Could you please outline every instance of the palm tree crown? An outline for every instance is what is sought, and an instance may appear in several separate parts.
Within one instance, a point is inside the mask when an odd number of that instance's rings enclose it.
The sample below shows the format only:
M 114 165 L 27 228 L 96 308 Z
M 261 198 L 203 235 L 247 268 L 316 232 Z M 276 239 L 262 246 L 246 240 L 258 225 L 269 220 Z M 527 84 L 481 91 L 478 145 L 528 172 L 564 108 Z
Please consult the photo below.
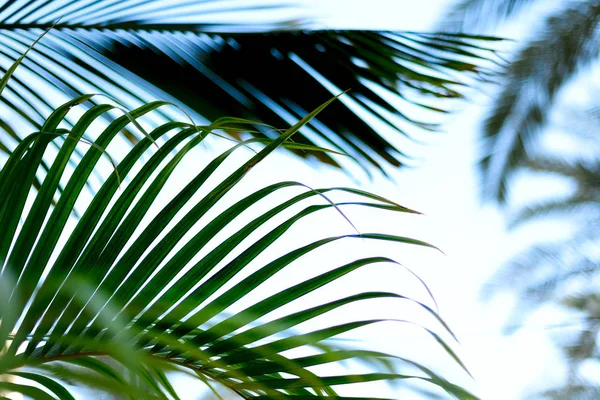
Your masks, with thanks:
M 523 45 L 512 58 L 503 78 L 500 91 L 494 100 L 483 128 L 484 150 L 481 164 L 483 185 L 488 198 L 505 202 L 509 188 L 508 182 L 519 164 L 526 163 L 537 143 L 538 136 L 548 121 L 548 116 L 562 88 L 584 67 L 591 64 L 599 55 L 597 43 L 600 17 L 600 5 L 595 0 L 573 2 L 567 1 L 549 14 L 540 29 L 536 29 L 532 38 Z M 514 17 L 537 1 L 531 0 L 464 0 L 456 3 L 442 27 L 451 31 L 460 31 L 480 28 L 489 30 L 506 19 Z

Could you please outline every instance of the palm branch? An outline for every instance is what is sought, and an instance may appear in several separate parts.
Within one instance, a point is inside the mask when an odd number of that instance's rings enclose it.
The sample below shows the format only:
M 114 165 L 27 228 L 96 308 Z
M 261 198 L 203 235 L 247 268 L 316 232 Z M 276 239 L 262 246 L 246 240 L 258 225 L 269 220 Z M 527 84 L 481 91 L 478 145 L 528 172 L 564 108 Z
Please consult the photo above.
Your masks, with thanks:
M 553 198 L 522 208 L 512 217 L 511 226 L 515 227 L 533 220 L 550 216 L 568 215 L 573 216 L 584 213 L 587 221 L 586 225 L 594 225 L 598 223 L 597 219 L 600 215 L 600 209 L 598 209 L 598 203 L 600 199 L 600 163 L 587 161 L 572 162 L 546 157 L 536 157 L 529 160 L 525 166 L 526 170 L 540 174 L 550 174 L 574 183 L 575 188 L 569 195 L 559 198 Z
M 533 4 L 538 0 L 460 0 L 452 4 L 440 22 L 440 26 L 444 31 L 455 32 L 488 32 L 493 29 L 522 12 L 528 6 Z
M 599 273 L 597 257 L 588 249 L 597 245 L 600 238 L 600 179 L 598 162 L 584 161 L 573 162 L 552 157 L 536 156 L 524 166 L 531 174 L 551 174 L 573 183 L 575 187 L 569 195 L 540 201 L 523 207 L 515 212 L 510 227 L 517 227 L 553 217 L 566 218 L 576 223 L 575 231 L 570 236 L 557 241 L 536 244 L 516 256 L 493 277 L 486 290 L 489 294 L 499 289 L 509 287 L 515 290 L 521 299 L 513 314 L 512 321 L 519 321 L 541 305 L 567 295 L 579 283 L 583 283 L 581 290 L 593 288 Z
M 543 398 L 555 400 L 566 399 L 593 400 L 600 396 L 600 389 L 596 386 L 583 382 L 578 382 L 578 383 L 561 388 L 557 389 L 550 390 L 544 393 Z
M 210 121 L 226 115 L 234 115 L 255 121 L 268 121 L 275 126 L 283 126 L 306 114 L 312 107 L 345 90 L 351 89 L 345 99 L 331 105 L 331 111 L 310 122 L 295 138 L 295 142 L 323 146 L 349 154 L 364 168 L 374 166 L 383 172 L 386 165 L 399 166 L 409 158 L 388 133 L 411 137 L 415 127 L 422 131 L 437 130 L 436 119 L 427 113 L 445 113 L 449 108 L 444 99 L 460 98 L 467 82 L 487 76 L 484 57 L 493 55 L 487 47 L 492 39 L 458 34 L 430 33 L 320 30 L 288 21 L 242 22 L 256 20 L 270 9 L 285 8 L 276 2 L 204 1 L 177 1 L 139 0 L 117 1 L 109 0 L 56 2 L 40 1 L 5 1 L 0 8 L 0 56 L 10 64 L 45 28 L 54 27 L 23 63 L 3 101 L 8 117 L 1 118 L 0 127 L 8 133 L 0 142 L 4 149 L 12 149 L 21 138 L 19 127 L 25 124 L 38 129 L 47 114 L 62 101 L 90 92 L 106 94 L 132 108 L 157 98 L 166 99 L 184 106 L 187 111 Z M 319 153 L 309 156 L 339 167 L 341 160 L 332 154 Z M 273 137 L 268 128 L 258 125 L 252 134 L 257 137 Z M 32 91 L 29 81 L 55 89 L 51 91 Z M 382 127 L 376 129 L 370 121 L 374 118 Z M 165 111 L 166 118 L 182 118 Z M 132 143 L 140 137 L 130 131 Z M 411 116 L 418 114 L 428 119 L 423 121 Z M 425 112 L 414 113 L 415 106 Z M 301 157 L 309 154 L 295 150 Z
M 484 141 L 484 156 L 481 163 L 482 179 L 486 195 L 501 202 L 506 200 L 509 179 L 520 164 L 526 162 L 535 148 L 538 136 L 547 122 L 550 111 L 561 89 L 572 79 L 575 74 L 598 57 L 598 52 L 596 44 L 598 23 L 600 19 L 600 7 L 593 1 L 570 2 L 552 13 L 529 41 L 525 43 L 512 59 L 503 79 L 501 91 L 496 97 L 484 125 L 483 133 Z M 489 3 L 486 9 L 513 7 L 525 2 L 516 2 L 500 0 Z M 475 20 L 479 14 L 463 15 L 470 20 Z
M 391 319 L 352 320 L 302 332 L 299 325 L 325 316 L 336 309 L 354 307 L 358 302 L 386 299 L 414 302 L 446 332 L 446 325 L 432 307 L 394 292 L 361 292 L 268 320 L 270 315 L 305 297 L 314 297 L 316 291 L 359 269 L 396 261 L 383 257 L 362 258 L 341 266 L 323 269 L 316 276 L 292 286 L 282 285 L 279 292 L 256 300 L 249 300 L 262 284 L 280 273 L 289 274 L 289 266 L 307 254 L 341 240 L 384 241 L 430 247 L 426 242 L 391 234 L 355 233 L 315 240 L 264 263 L 259 258 L 297 222 L 315 213 L 355 206 L 390 212 L 415 213 L 397 203 L 351 187 L 312 189 L 297 182 L 279 182 L 243 195 L 227 207 L 226 198 L 250 170 L 281 145 L 312 152 L 322 149 L 290 141 L 291 137 L 334 100 L 327 102 L 273 139 L 254 138 L 235 145 L 206 163 L 192 179 L 166 202 L 160 200 L 168 180 L 177 174 L 177 166 L 211 135 L 225 130 L 238 131 L 240 125 L 253 126 L 253 121 L 225 117 L 206 126 L 169 121 L 151 125 L 147 117 L 170 104 L 162 101 L 147 103 L 115 119 L 106 117 L 116 106 L 100 102 L 84 107 L 95 95 L 82 95 L 56 108 L 34 133 L 23 138 L 0 169 L 0 258 L 3 262 L 0 283 L 0 344 L 0 392 L 17 392 L 35 399 L 73 399 L 67 384 L 81 384 L 130 398 L 179 398 L 167 375 L 173 371 L 186 372 L 200 382 L 221 384 L 242 398 L 302 399 L 320 396 L 345 399 L 335 393 L 335 386 L 361 382 L 418 380 L 428 382 L 459 398 L 475 398 L 421 364 L 383 353 L 331 347 L 327 341 L 341 334 Z M 351 360 L 367 361 L 369 366 L 394 365 L 393 369 L 372 369 L 368 373 L 328 375 L 314 373 L 313 367 L 342 363 Z M 132 125 L 153 127 L 118 158 L 113 150 L 123 149 L 121 131 Z M 424 333 L 462 365 L 442 335 L 424 327 Z M 231 173 L 222 169 L 233 153 L 253 148 Z M 91 198 L 84 190 L 86 183 L 95 180 L 95 172 L 103 178 Z M 334 203 L 325 196 L 336 191 L 354 198 L 342 203 Z M 252 213 L 258 214 L 248 222 L 234 227 L 236 218 Z M 257 202 L 271 201 L 272 206 L 266 212 L 255 212 Z M 224 241 L 215 238 L 233 226 L 233 230 Z M 307 353 L 290 357 L 290 350 L 305 349 Z M 75 122 L 71 128 L 62 127 L 67 117 Z M 271 198 L 287 193 L 285 201 Z M 242 304 L 241 311 L 229 311 Z

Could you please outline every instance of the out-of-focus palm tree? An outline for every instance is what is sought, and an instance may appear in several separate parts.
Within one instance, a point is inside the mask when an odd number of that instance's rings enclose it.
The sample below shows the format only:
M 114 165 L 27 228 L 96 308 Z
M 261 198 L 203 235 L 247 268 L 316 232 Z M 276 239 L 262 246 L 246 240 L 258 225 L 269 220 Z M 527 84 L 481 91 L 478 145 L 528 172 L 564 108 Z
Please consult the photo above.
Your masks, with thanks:
M 529 161 L 527 168 L 536 173 L 557 175 L 576 184 L 577 188 L 569 196 L 548 200 L 523 209 L 515 217 L 513 226 L 519 226 L 533 221 L 552 217 L 565 218 L 576 225 L 576 230 L 568 239 L 536 246 L 526 250 L 500 271 L 497 281 L 515 288 L 525 302 L 535 306 L 572 292 L 572 286 L 577 283 L 588 285 L 588 289 L 593 289 L 597 281 L 590 278 L 600 273 L 593 248 L 597 246 L 600 240 L 600 163 L 596 162 L 570 162 L 554 159 L 536 158 Z M 521 301 L 519 307 L 521 313 L 529 308 Z
M 529 313 L 545 305 L 553 305 L 561 308 L 577 320 L 573 330 L 556 338 L 567 360 L 567 380 L 565 384 L 544 394 L 547 398 L 566 399 L 591 399 L 596 397 L 600 390 L 597 384 L 591 383 L 580 377 L 581 367 L 586 362 L 595 362 L 600 354 L 598 339 L 600 332 L 600 295 L 598 289 L 600 278 L 600 158 L 572 158 L 538 154 L 528 160 L 524 168 L 531 174 L 552 175 L 571 184 L 570 194 L 540 201 L 519 211 L 513 218 L 513 228 L 540 220 L 556 219 L 563 224 L 568 222 L 573 231 L 570 235 L 554 241 L 536 244 L 519 255 L 501 269 L 485 290 L 489 295 L 508 287 L 515 291 L 518 299 L 511 322 L 517 328 Z M 535 179 L 530 175 L 529 180 Z
M 539 134 L 548 121 L 548 116 L 561 89 L 584 67 L 598 59 L 598 24 L 600 20 L 600 2 L 593 0 L 582 1 L 563 1 L 545 20 L 540 29 L 536 29 L 531 38 L 526 41 L 512 58 L 501 82 L 501 89 L 495 98 L 483 128 L 484 144 L 484 157 L 481 163 L 483 184 L 487 198 L 505 202 L 508 190 L 508 181 L 520 163 L 527 163 L 529 156 L 536 144 Z M 491 32 L 499 25 L 517 16 L 538 0 L 459 0 L 446 16 L 441 27 L 450 31 Z
M 130 108 L 157 98 L 170 99 L 210 121 L 229 114 L 282 127 L 343 90 L 351 90 L 344 100 L 332 105 L 329 113 L 312 122 L 294 140 L 305 144 L 317 144 L 349 154 L 366 170 L 370 167 L 400 166 L 406 159 L 402 149 L 365 118 L 370 115 L 400 135 L 409 136 L 413 127 L 426 131 L 436 130 L 435 120 L 423 121 L 409 107 L 416 107 L 434 113 L 446 113 L 447 104 L 439 99 L 460 98 L 464 82 L 486 77 L 483 57 L 492 55 L 485 49 L 491 38 L 435 33 L 324 30 L 297 2 L 222 0 L 191 1 L 187 0 L 86 0 L 20 1 L 3 1 L 0 7 L 0 63 L 8 66 L 43 30 L 54 27 L 22 64 L 4 98 L 0 126 L 5 132 L 0 141 L 4 150 L 11 149 L 20 138 L 19 121 L 38 128 L 50 110 L 60 104 L 56 91 L 65 93 L 68 98 L 91 92 L 109 94 Z M 330 154 L 317 154 L 321 161 L 338 166 L 338 160 Z M 272 129 L 259 125 L 256 136 L 273 137 Z M 285 21 L 272 16 L 275 11 L 300 17 Z M 47 85 L 57 90 L 36 91 L 27 83 Z M 132 142 L 140 140 L 131 133 Z
M 562 117 L 568 118 L 568 126 L 561 127 L 572 143 L 585 150 L 576 156 L 569 156 L 563 152 L 544 149 L 542 143 L 561 90 L 586 66 L 597 60 L 600 13 L 600 1 L 563 1 L 546 17 L 543 23 L 519 49 L 510 62 L 483 128 L 485 141 L 484 156 L 481 164 L 483 184 L 487 196 L 502 203 L 506 201 L 511 179 L 516 172 L 525 173 L 530 181 L 537 175 L 550 175 L 567 182 L 573 187 L 569 195 L 537 201 L 511 216 L 515 227 L 541 220 L 557 218 L 570 222 L 574 231 L 553 242 L 535 244 L 516 257 L 499 271 L 485 291 L 488 295 L 509 287 L 516 291 L 518 299 L 510 324 L 517 328 L 529 313 L 545 305 L 559 306 L 578 320 L 570 334 L 561 334 L 556 339 L 567 358 L 567 382 L 542 394 L 547 399 L 597 399 L 600 392 L 598 385 L 581 377 L 581 368 L 585 363 L 597 362 L 599 354 L 598 339 L 600 332 L 600 298 L 598 287 L 600 279 L 600 147 L 597 140 L 599 119 L 591 113 L 580 109 L 569 115 L 561 108 Z M 453 7 L 443 26 L 452 31 L 492 32 L 496 27 L 522 13 L 527 7 L 539 2 L 532 0 L 462 0 Z

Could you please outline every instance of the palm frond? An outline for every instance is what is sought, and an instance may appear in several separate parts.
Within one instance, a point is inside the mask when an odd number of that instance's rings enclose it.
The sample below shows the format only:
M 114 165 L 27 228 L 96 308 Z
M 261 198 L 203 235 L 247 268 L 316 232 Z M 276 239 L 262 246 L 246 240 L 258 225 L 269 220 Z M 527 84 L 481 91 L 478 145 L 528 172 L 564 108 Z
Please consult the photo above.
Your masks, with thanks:
M 584 194 L 577 194 L 563 199 L 555 199 L 531 206 L 526 207 L 518 212 L 510 221 L 509 227 L 513 228 L 536 219 L 552 216 L 575 218 L 579 212 L 579 216 L 585 216 L 586 221 L 591 220 L 596 223 L 600 220 L 600 211 L 598 208 L 598 197 L 588 196 Z
M 269 261 L 242 279 L 250 264 L 262 262 L 258 259 L 300 219 L 315 213 L 352 206 L 366 207 L 383 212 L 415 213 L 390 200 L 353 188 L 310 189 L 297 182 L 276 183 L 251 193 L 211 217 L 212 212 L 251 169 L 279 147 L 288 145 L 290 138 L 335 99 L 330 100 L 273 139 L 251 139 L 235 145 L 213 159 L 165 204 L 158 200 L 183 159 L 215 131 L 234 129 L 230 124 L 253 126 L 253 121 L 225 117 L 206 127 L 177 122 L 162 122 L 145 135 L 112 166 L 97 193 L 87 201 L 83 193 L 85 184 L 121 137 L 122 130 L 168 104 L 164 102 L 148 103 L 102 126 L 101 119 L 115 107 L 109 104 L 96 104 L 73 116 L 74 124 L 70 130 L 59 127 L 70 113 L 95 97 L 85 94 L 57 108 L 41 125 L 41 129 L 21 141 L 0 170 L 0 223 L 3 227 L 0 256 L 3 261 L 0 300 L 0 338 L 3 348 L 0 357 L 0 375 L 14 375 L 28 383 L 0 382 L 0 391 L 16 391 L 35 398 L 51 398 L 50 392 L 68 400 L 67 383 L 82 384 L 133 398 L 176 398 L 176 391 L 168 381 L 167 371 L 191 372 L 201 382 L 217 381 L 243 398 L 309 398 L 323 396 L 345 399 L 335 393 L 335 386 L 369 381 L 418 380 L 436 385 L 457 398 L 476 398 L 463 389 L 443 379 L 425 366 L 389 355 L 334 349 L 323 342 L 344 333 L 392 319 L 353 319 L 306 332 L 298 330 L 300 324 L 324 317 L 335 310 L 378 299 L 413 302 L 446 332 L 447 326 L 432 307 L 397 293 L 364 291 L 263 322 L 271 314 L 358 269 L 395 261 L 384 257 L 363 258 L 334 269 L 322 271 L 312 278 L 260 300 L 250 300 L 255 290 L 302 256 L 338 240 L 374 240 L 433 247 L 413 238 L 377 233 L 351 234 L 320 239 Z M 396 360 L 400 371 L 375 369 L 368 373 L 330 376 L 315 373 L 310 367 L 371 358 Z M 254 210 L 255 205 L 294 188 L 303 192 L 278 203 L 231 233 L 223 242 L 216 240 L 238 217 Z M 219 176 L 222 167 L 232 154 L 254 145 L 255 151 L 231 173 Z M 307 199 L 320 198 L 333 191 L 346 193 L 360 199 L 342 203 L 306 204 Z M 464 369 L 462 363 L 441 335 L 424 326 L 424 332 Z M 304 208 L 261 235 L 256 230 L 274 223 L 287 209 L 304 204 Z M 41 165 L 54 145 L 58 148 L 46 170 Z M 113 361 L 127 370 L 132 380 L 110 366 Z M 303 348 L 308 354 L 292 358 L 287 351 Z M 82 137 L 89 138 L 93 145 L 81 150 Z M 244 304 L 242 311 L 228 315 L 229 308 Z M 291 143 L 294 147 L 312 151 L 314 146 Z M 81 218 L 73 218 L 74 208 L 81 208 Z M 37 191 L 31 189 L 36 178 L 42 183 Z M 82 157 L 71 163 L 79 147 Z M 247 248 L 241 244 L 257 235 Z M 68 140 L 56 141 L 67 133 Z
M 585 213 L 587 223 L 597 225 L 600 216 L 598 206 L 600 198 L 600 164 L 596 161 L 581 161 L 575 162 L 548 157 L 537 156 L 528 160 L 524 168 L 537 174 L 551 174 L 566 179 L 577 187 L 571 194 L 561 198 L 553 198 L 525 207 L 517 212 L 511 217 L 510 226 L 514 227 L 532 220 L 551 215 L 575 217 L 578 213 Z
M 559 91 L 577 71 L 595 59 L 599 53 L 595 45 L 600 9 L 594 2 L 581 2 L 574 4 L 570 4 L 570 8 L 560 10 L 548 18 L 544 28 L 535 39 L 526 44 L 509 66 L 503 87 L 486 122 L 484 131 L 485 141 L 484 157 L 481 164 L 485 192 L 488 197 L 504 202 L 506 198 L 508 180 L 516 167 L 527 160 L 531 149 L 541 129 L 547 121 L 548 113 L 554 102 Z
M 4 102 L 6 107 L 31 126 L 38 126 L 57 103 L 21 84 L 26 74 L 72 97 L 91 92 L 107 94 L 122 101 L 131 109 L 156 98 L 169 98 L 210 121 L 225 115 L 235 115 L 256 121 L 266 121 L 281 126 L 305 115 L 315 102 L 321 102 L 344 90 L 351 90 L 344 100 L 332 105 L 332 112 L 310 122 L 296 137 L 296 142 L 329 147 L 352 155 L 362 167 L 374 166 L 384 172 L 387 165 L 398 166 L 410 158 L 389 133 L 412 138 L 416 131 L 437 130 L 437 118 L 431 114 L 448 112 L 445 100 L 462 97 L 466 85 L 474 79 L 485 78 L 488 73 L 485 57 L 493 57 L 492 38 L 436 33 L 301 30 L 295 26 L 284 25 L 282 30 L 268 22 L 234 22 L 251 9 L 261 15 L 277 2 L 250 4 L 236 1 L 168 2 L 155 0 L 118 2 L 97 0 L 61 3 L 45 1 L 12 1 L 0 8 L 0 56 L 11 61 L 45 29 L 56 23 L 54 30 L 38 44 L 17 73 Z M 341 161 L 331 154 L 318 153 L 311 155 L 338 167 Z M 269 129 L 261 128 L 254 135 L 260 137 L 273 137 Z M 419 118 L 409 116 L 415 106 L 423 110 Z M 382 128 L 374 128 L 370 118 L 378 120 Z
M 567 240 L 553 241 L 542 243 L 527 249 L 520 253 L 510 262 L 500 269 L 490 281 L 489 285 L 497 287 L 514 287 L 518 290 L 525 289 L 535 284 L 535 275 L 545 278 L 557 275 L 562 271 L 569 273 L 571 265 L 575 274 L 593 271 L 596 262 L 584 252 L 579 250 L 597 243 L 599 236 L 598 221 L 584 226 Z M 551 280 L 560 283 L 561 278 L 559 276 Z M 530 279 L 526 279 L 529 275 Z
M 540 157 L 539 156 L 528 159 L 524 167 L 532 171 L 539 172 L 547 172 L 574 179 L 578 184 L 578 186 L 600 186 L 598 179 L 598 174 L 600 171 L 600 163 L 582 162 L 571 162 L 566 160 L 562 160 L 555 157 L 546 156 Z
M 499 291 L 509 289 L 517 295 L 518 301 L 512 310 L 507 331 L 511 332 L 519 328 L 523 320 L 542 306 L 553 302 L 576 290 L 592 290 L 596 287 L 599 275 L 598 262 L 598 257 L 588 254 L 590 246 L 594 246 L 598 240 L 598 223 L 591 225 L 568 240 L 539 244 L 524 251 L 515 257 L 508 263 L 500 268 L 483 288 L 482 293 L 487 297 L 498 293 Z
M 448 12 L 445 13 L 443 19 L 440 23 L 440 29 L 444 31 L 454 32 L 487 33 L 491 31 L 499 25 L 519 13 L 524 8 L 535 2 L 537 0 L 460 0 L 451 6 Z
M 597 338 L 600 331 L 599 296 L 597 291 L 568 296 L 562 301 L 562 304 L 572 310 L 574 310 L 579 314 L 583 314 L 583 327 L 573 337 L 569 338 L 561 346 L 568 360 L 569 366 L 569 374 L 572 381 L 578 376 L 579 368 L 583 362 L 594 359 L 598 354 L 598 349 Z
M 560 400 L 561 399 L 595 400 L 600 394 L 600 388 L 592 384 L 582 382 L 577 383 L 560 388 L 549 390 L 543 393 L 544 398 Z

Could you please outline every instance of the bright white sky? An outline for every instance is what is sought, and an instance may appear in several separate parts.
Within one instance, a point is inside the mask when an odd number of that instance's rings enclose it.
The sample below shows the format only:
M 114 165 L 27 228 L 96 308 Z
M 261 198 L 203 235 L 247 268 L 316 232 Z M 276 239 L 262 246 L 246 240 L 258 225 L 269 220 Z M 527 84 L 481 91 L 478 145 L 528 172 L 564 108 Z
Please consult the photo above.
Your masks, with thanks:
M 355 0 L 330 0 L 326 1 L 309 1 L 304 3 L 317 3 L 317 9 L 323 10 L 323 19 L 328 26 L 334 26 L 341 29 L 346 28 L 385 29 L 396 30 L 400 29 L 422 31 L 433 25 L 442 14 L 446 5 L 451 3 L 447 0 L 423 0 L 419 1 L 395 0 L 371 0 L 367 1 Z
M 423 332 L 391 325 L 363 332 L 375 348 L 413 357 L 418 361 L 424 361 L 487 400 L 526 399 L 528 392 L 561 378 L 561 371 L 556 367 L 559 356 L 546 334 L 543 321 L 534 321 L 512 336 L 503 336 L 501 330 L 514 300 L 510 295 L 502 295 L 485 304 L 480 300 L 480 287 L 501 264 L 524 245 L 523 235 L 507 235 L 502 214 L 492 207 L 482 207 L 475 170 L 478 126 L 485 109 L 486 96 L 478 95 L 451 118 L 446 127 L 447 133 L 438 135 L 426 146 L 418 149 L 423 161 L 418 168 L 392 172 L 393 182 L 377 176 L 371 183 L 363 177 L 359 178 L 361 188 L 381 195 L 423 212 L 425 217 L 395 216 L 371 210 L 348 210 L 348 214 L 361 232 L 384 232 L 402 234 L 424 240 L 441 248 L 445 255 L 432 251 L 394 245 L 348 242 L 301 262 L 297 271 L 309 273 L 314 264 L 341 265 L 343 259 L 352 259 L 362 255 L 388 255 L 417 272 L 430 286 L 441 308 L 441 313 L 462 342 L 454 347 L 474 376 L 475 382 L 469 380 Z M 427 30 L 440 18 L 448 1 L 424 0 L 418 1 L 384 0 L 330 0 L 325 2 L 304 2 L 320 9 L 324 26 L 340 28 L 374 28 L 396 30 Z M 356 181 L 337 171 L 320 166 L 317 170 L 283 154 L 276 154 L 248 178 L 248 187 L 256 188 L 278 180 L 298 180 L 314 188 L 330 186 L 357 186 Z M 393 269 L 382 267 L 353 274 L 334 292 L 321 295 L 336 297 L 342 293 L 367 286 L 407 294 L 427 302 L 424 292 L 407 274 L 395 273 Z M 322 235 L 352 231 L 334 211 L 294 228 L 292 236 L 309 238 L 314 228 Z M 433 328 L 432 321 L 420 319 L 419 314 L 406 307 L 397 307 L 397 303 L 382 303 L 380 309 L 371 307 L 361 310 L 366 318 L 392 314 L 400 318 L 409 318 Z M 353 388 L 349 394 L 355 396 L 386 396 L 385 390 L 376 393 L 369 387 L 362 392 Z M 387 395 L 409 399 L 422 397 L 410 393 L 389 391 Z
M 501 213 L 492 207 L 482 207 L 475 170 L 478 125 L 485 108 L 486 96 L 478 95 L 448 121 L 445 134 L 438 135 L 426 146 L 418 148 L 423 161 L 418 168 L 391 172 L 394 182 L 377 176 L 371 181 L 359 176 L 359 187 L 423 212 L 425 216 L 396 216 L 377 211 L 348 209 L 347 213 L 361 232 L 381 232 L 401 234 L 424 240 L 441 248 L 445 254 L 404 246 L 354 242 L 345 242 L 301 260 L 295 268 L 294 281 L 307 277 L 320 265 L 335 266 L 364 255 L 388 255 L 418 273 L 428 284 L 439 303 L 442 315 L 462 342 L 454 348 L 476 378 L 472 382 L 424 332 L 415 329 L 393 325 L 385 325 L 361 332 L 374 348 L 412 357 L 429 365 L 488 400 L 525 399 L 527 391 L 562 378 L 556 366 L 559 355 L 548 338 L 541 322 L 535 322 L 512 336 L 503 336 L 501 330 L 514 299 L 507 295 L 498 296 L 488 303 L 481 303 L 480 287 L 501 264 L 524 245 L 523 237 L 507 235 Z M 364 28 L 426 30 L 441 16 L 448 1 L 425 0 L 415 1 L 387 0 L 330 0 L 325 2 L 307 1 L 306 5 L 314 4 L 321 12 L 324 25 L 339 28 Z M 251 190 L 276 181 L 298 180 L 314 188 L 333 186 L 357 186 L 357 181 L 338 171 L 320 166 L 318 170 L 284 154 L 275 154 L 251 174 L 243 184 L 242 190 Z M 422 288 L 407 274 L 390 267 L 377 267 L 354 273 L 333 290 L 321 293 L 322 298 L 336 298 L 364 287 L 393 291 L 412 296 L 429 304 Z M 351 228 L 333 210 L 296 226 L 284 241 L 278 242 L 278 252 L 301 242 L 295 239 L 352 232 Z M 413 320 L 440 331 L 437 326 L 410 307 L 399 306 L 397 302 L 381 302 L 358 311 L 366 318 L 394 316 Z M 389 396 L 410 399 L 423 397 L 409 393 L 380 390 L 376 394 L 371 386 L 362 390 L 352 389 L 344 394 L 355 396 Z M 194 162 L 189 162 L 182 170 L 194 171 Z M 275 279 L 271 290 L 277 290 L 278 283 Z M 329 317 L 343 319 L 343 314 Z
M 527 393 L 561 379 L 561 370 L 556 367 L 559 355 L 549 339 L 544 325 L 553 318 L 530 321 L 527 327 L 511 336 L 502 336 L 501 330 L 514 299 L 507 295 L 499 296 L 487 304 L 480 301 L 480 285 L 506 260 L 529 241 L 524 234 L 510 235 L 505 231 L 502 213 L 491 207 L 482 208 L 475 171 L 478 127 L 485 110 L 486 96 L 479 96 L 454 117 L 446 127 L 447 133 L 437 137 L 437 141 L 423 149 L 424 163 L 414 170 L 403 170 L 394 174 L 395 184 L 380 178 L 362 187 L 393 199 L 427 214 L 417 219 L 405 218 L 402 225 L 410 234 L 439 246 L 447 255 L 402 249 L 398 251 L 398 259 L 421 275 L 431 287 L 440 305 L 442 314 L 456 332 L 463 345 L 456 347 L 476 379 L 476 392 L 485 399 L 528 399 Z M 342 28 L 369 28 L 415 30 L 420 31 L 429 29 L 440 19 L 449 0 L 402 1 L 398 0 L 330 0 L 321 3 L 326 24 Z M 303 181 L 311 185 L 315 181 L 339 184 L 346 178 L 334 172 L 315 174 L 311 169 L 303 173 Z M 391 228 L 386 215 L 375 221 L 370 217 L 356 218 L 360 230 L 365 219 L 385 232 Z M 529 23 L 511 27 L 510 35 L 515 38 L 532 27 Z M 557 232 L 547 232 L 547 237 L 556 236 Z M 534 236 L 541 237 L 543 232 L 536 231 Z
M 517 241 L 524 239 L 508 235 L 500 212 L 490 207 L 482 208 L 479 196 L 479 188 L 475 173 L 478 128 L 485 109 L 485 96 L 480 96 L 462 111 L 456 114 L 436 143 L 424 149 L 425 162 L 416 169 L 395 173 L 396 185 L 381 179 L 369 185 L 369 189 L 424 212 L 426 216 L 412 223 L 407 229 L 417 237 L 439 246 L 447 255 L 443 256 L 432 253 L 401 251 L 398 256 L 401 261 L 417 271 L 428 283 L 436 296 L 443 315 L 457 333 L 462 345 L 456 348 L 475 377 L 477 392 L 483 399 L 527 399 L 526 388 L 530 390 L 561 378 L 554 366 L 558 357 L 540 322 L 509 337 L 501 335 L 501 327 L 506 322 L 507 312 L 513 304 L 511 298 L 505 294 L 484 305 L 480 299 L 480 285 L 520 246 Z M 439 20 L 450 0 L 403 1 L 399 0 L 330 0 L 323 3 L 329 7 L 327 22 L 340 27 L 355 27 L 415 30 L 426 30 Z M 390 229 L 387 220 L 380 220 L 380 229 Z
M 525 399 L 527 390 L 562 377 L 555 366 L 558 356 L 541 324 L 533 324 L 510 337 L 502 336 L 501 330 L 514 299 L 505 295 L 485 304 L 480 301 L 480 286 L 517 249 L 523 247 L 522 238 L 508 235 L 500 212 L 492 207 L 481 207 L 475 169 L 478 125 L 485 107 L 485 96 L 476 96 L 471 104 L 463 103 L 464 110 L 456 113 L 448 122 L 445 134 L 438 134 L 428 145 L 418 148 L 423 160 L 418 168 L 392 172 L 393 181 L 377 176 L 371 181 L 359 176 L 359 182 L 336 170 L 321 166 L 317 169 L 283 153 L 275 154 L 250 174 L 239 190 L 254 190 L 276 181 L 298 180 L 314 188 L 334 186 L 357 186 L 423 212 L 425 216 L 394 215 L 372 210 L 347 209 L 348 215 L 361 232 L 382 232 L 410 236 L 436 245 L 446 253 L 395 245 L 384 245 L 371 242 L 345 242 L 301 260 L 295 268 L 294 281 L 306 278 L 320 265 L 334 267 L 363 255 L 388 255 L 415 271 L 425 280 L 436 297 L 442 315 L 462 342 L 454 348 L 475 377 L 475 383 L 466 377 L 435 342 L 421 331 L 396 325 L 382 325 L 364 332 L 377 349 L 410 356 L 429 365 L 488 400 Z M 330 0 L 326 1 L 306 0 L 306 4 L 318 7 L 325 25 L 340 28 L 364 28 L 426 30 L 442 15 L 448 0 Z M 367 287 L 408 294 L 430 304 L 424 291 L 409 275 L 396 268 L 383 266 L 356 272 L 342 281 L 334 291 L 321 293 L 322 298 L 335 297 Z M 351 227 L 333 210 L 295 226 L 288 234 L 289 242 L 278 243 L 277 252 L 283 252 L 300 238 L 311 239 L 342 233 L 352 233 Z M 441 331 L 432 321 L 420 317 L 421 313 L 395 302 L 382 302 L 358 311 L 367 318 L 390 316 L 410 319 Z M 198 159 L 191 156 L 179 170 L 190 173 L 198 169 Z M 410 399 L 420 397 L 402 392 L 389 392 L 390 396 Z M 369 388 L 363 394 L 353 388 L 352 396 L 376 396 Z M 270 285 L 272 290 L 279 289 L 277 280 Z M 185 178 L 174 185 L 183 186 Z M 344 318 L 343 314 L 330 318 Z M 189 398 L 197 398 L 194 391 Z M 377 396 L 386 396 L 384 390 Z

